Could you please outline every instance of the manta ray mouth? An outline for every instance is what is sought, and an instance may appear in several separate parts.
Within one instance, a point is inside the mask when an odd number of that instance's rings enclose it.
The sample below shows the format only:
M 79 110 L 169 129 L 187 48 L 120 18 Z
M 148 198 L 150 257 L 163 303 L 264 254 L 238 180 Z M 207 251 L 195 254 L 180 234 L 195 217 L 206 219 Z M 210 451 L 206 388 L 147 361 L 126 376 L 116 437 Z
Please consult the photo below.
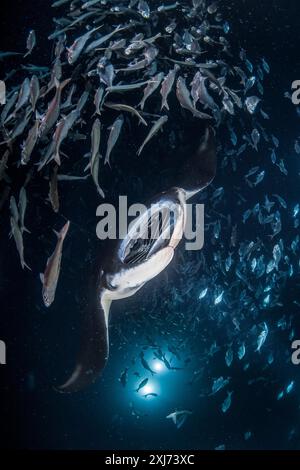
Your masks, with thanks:
M 175 230 L 176 226 L 180 221 L 182 210 L 177 202 L 164 197 L 162 200 L 155 204 L 151 205 L 147 210 L 134 220 L 127 235 L 120 245 L 118 254 L 122 263 L 126 265 L 133 265 L 142 263 L 147 260 L 153 255 L 162 249 L 168 246 Z

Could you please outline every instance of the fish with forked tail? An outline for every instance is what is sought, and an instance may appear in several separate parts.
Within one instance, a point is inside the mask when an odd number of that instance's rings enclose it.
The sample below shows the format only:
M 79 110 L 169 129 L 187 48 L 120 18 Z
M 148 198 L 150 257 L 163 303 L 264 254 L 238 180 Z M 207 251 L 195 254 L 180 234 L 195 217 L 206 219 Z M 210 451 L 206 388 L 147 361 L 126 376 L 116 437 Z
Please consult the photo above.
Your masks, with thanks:
M 50 307 L 54 300 L 61 267 L 61 259 L 62 255 L 63 243 L 69 229 L 70 223 L 69 220 L 59 233 L 55 232 L 58 239 L 56 247 L 53 253 L 47 262 L 46 268 L 44 274 L 40 274 L 40 277 L 43 284 L 43 288 L 42 292 L 43 296 L 43 300 L 46 307 Z
M 142 379 L 141 383 L 140 383 L 135 391 L 138 392 L 147 385 L 149 379 L 147 378 L 143 380 Z
M 141 154 L 145 146 L 151 139 L 163 126 L 168 120 L 168 116 L 165 115 L 165 116 L 160 117 L 153 125 L 148 135 L 141 146 L 140 147 L 137 153 L 138 157 Z
M 65 87 L 72 79 L 67 79 L 60 84 L 57 79 L 55 79 L 56 93 L 48 108 L 47 112 L 45 114 L 42 118 L 39 130 L 39 137 L 44 137 L 52 128 L 56 123 L 59 116 L 61 103 L 61 97 L 62 91 Z

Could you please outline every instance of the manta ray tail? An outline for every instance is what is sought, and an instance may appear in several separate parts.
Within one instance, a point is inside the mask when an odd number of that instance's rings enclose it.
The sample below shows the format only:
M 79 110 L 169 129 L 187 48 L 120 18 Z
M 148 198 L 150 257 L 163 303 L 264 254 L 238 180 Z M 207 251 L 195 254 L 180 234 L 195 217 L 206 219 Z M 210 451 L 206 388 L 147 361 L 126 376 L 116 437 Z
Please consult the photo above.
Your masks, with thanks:
M 110 305 L 111 302 L 101 298 L 101 294 L 98 288 L 96 296 L 94 291 L 93 296 L 94 300 L 90 304 L 83 331 L 80 351 L 75 368 L 69 379 L 62 385 L 57 390 L 64 393 L 71 393 L 79 391 L 94 383 L 101 373 L 107 362 L 109 354 L 108 325 L 108 320 Z

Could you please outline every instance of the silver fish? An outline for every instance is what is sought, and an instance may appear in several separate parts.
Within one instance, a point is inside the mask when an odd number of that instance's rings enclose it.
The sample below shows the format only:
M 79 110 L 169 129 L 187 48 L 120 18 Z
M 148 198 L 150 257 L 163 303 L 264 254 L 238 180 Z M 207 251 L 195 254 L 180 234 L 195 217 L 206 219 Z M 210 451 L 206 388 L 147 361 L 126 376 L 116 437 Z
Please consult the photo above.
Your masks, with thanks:
M 102 86 L 100 86 L 97 90 L 95 94 L 94 100 L 94 104 L 96 109 L 95 113 L 99 115 L 101 115 L 101 108 L 103 100 L 104 91 L 104 87 Z
M 13 196 L 11 196 L 10 201 L 10 211 L 11 215 L 17 224 L 19 223 L 20 216 L 15 197 Z
M 91 167 L 91 172 L 93 180 L 96 186 L 98 192 L 102 198 L 105 198 L 105 195 L 99 184 L 99 173 L 100 157 L 98 153 L 95 158 Z
M 219 4 L 219 1 L 215 1 L 213 2 L 207 7 L 207 11 L 209 14 L 213 14 L 217 12 Z
M 8 178 L 6 174 L 7 164 L 10 153 L 10 152 L 8 149 L 4 154 L 0 161 L 0 181 L 4 180 L 8 180 Z
M 140 88 L 143 86 L 148 84 L 150 82 L 148 81 L 144 81 L 138 83 L 126 85 L 116 85 L 111 87 L 107 87 L 106 89 L 106 93 L 120 93 L 124 92 L 129 91 Z
M 55 144 L 54 140 L 51 140 L 50 144 L 48 145 L 47 150 L 43 154 L 40 160 L 37 165 L 38 165 L 38 167 L 37 169 L 39 173 L 45 165 L 52 159 L 55 148 Z
M 105 106 L 112 109 L 120 111 L 128 112 L 138 117 L 139 121 L 146 126 L 147 126 L 147 123 L 138 111 L 134 108 L 128 105 L 123 104 L 119 104 L 110 102 L 105 102 Z
M 26 263 L 24 259 L 24 246 L 22 233 L 18 224 L 14 217 L 10 217 L 11 227 L 11 232 L 14 238 L 19 255 L 22 268 L 23 270 L 26 266 L 27 269 L 32 270 L 31 269 Z
M 24 56 L 24 58 L 31 54 L 33 50 L 36 45 L 36 34 L 34 30 L 31 30 L 29 33 L 27 40 L 27 45 L 26 43 L 27 51 L 28 51 Z
M 122 114 L 115 120 L 115 121 L 111 127 L 110 128 L 110 133 L 108 141 L 106 154 L 105 159 L 105 164 L 109 164 L 110 166 L 110 160 L 109 162 L 111 152 L 115 145 L 119 137 L 122 127 L 124 123 L 124 118 Z
M 22 187 L 19 194 L 19 200 L 18 207 L 20 219 L 20 225 L 21 233 L 25 232 L 30 233 L 28 229 L 25 226 L 25 217 L 27 206 L 27 196 L 25 187 Z
M 165 107 L 168 111 L 169 110 L 169 106 L 167 101 L 169 94 L 171 91 L 173 87 L 175 81 L 176 75 L 180 68 L 178 64 L 175 64 L 174 69 L 170 71 L 164 79 L 162 85 L 160 92 L 160 93 L 162 97 L 162 101 L 161 110 Z
M 254 186 L 256 186 L 263 181 L 263 180 L 265 176 L 265 171 L 261 171 L 263 172 L 259 173 L 254 183 L 253 182 Z
M 263 329 L 260 334 L 257 340 L 257 347 L 255 351 L 256 352 L 260 352 L 260 351 L 266 340 L 268 335 L 269 330 L 267 325 L 264 321 L 263 325 Z
M 252 97 L 248 97 L 245 101 L 245 104 L 247 109 L 250 114 L 254 114 L 257 107 L 257 106 L 261 100 L 261 99 L 256 96 L 250 96 Z
M 136 61 L 129 64 L 127 68 L 122 68 L 117 70 L 117 72 L 133 72 L 146 68 L 148 65 L 148 60 L 145 58 L 141 60 L 136 62 Z
M 60 148 L 63 141 L 68 135 L 68 133 L 80 116 L 79 110 L 75 109 L 68 115 L 62 118 L 57 124 L 55 132 L 53 136 L 53 140 L 55 143 L 53 158 L 59 166 L 61 164 L 60 153 Z
M 199 118 L 202 119 L 211 119 L 213 118 L 209 115 L 201 112 L 196 109 L 193 105 L 190 97 L 190 93 L 186 86 L 185 80 L 183 77 L 179 77 L 177 80 L 176 94 L 181 107 L 190 111 L 194 116 Z
M 42 294 L 44 303 L 46 307 L 50 307 L 54 300 L 60 273 L 63 244 L 68 231 L 69 230 L 70 222 L 68 221 L 59 233 L 55 232 L 58 239 L 56 247 L 53 253 L 49 259 L 48 259 L 46 268 L 44 274 L 40 274 L 40 276 L 43 286 Z
M 231 406 L 232 400 L 232 396 L 233 392 L 228 392 L 227 390 L 227 396 L 223 403 L 222 402 L 221 409 L 223 413 L 226 413 L 228 411 Z
M 65 49 L 66 38 L 66 34 L 64 32 L 58 39 L 56 43 L 55 49 L 54 53 L 56 58 L 58 58 L 61 56 Z
M 30 95 L 30 82 L 29 78 L 27 78 L 23 81 L 19 94 L 18 99 L 14 112 L 14 117 L 15 117 L 18 111 L 25 105 L 26 105 L 29 99 Z
M 150 18 L 150 8 L 148 4 L 145 0 L 140 0 L 138 4 L 138 11 L 141 15 L 143 18 L 148 19 Z
M 86 2 L 80 7 L 83 9 L 83 10 L 91 7 L 92 6 L 97 5 L 95 4 L 100 3 L 101 0 L 90 0 Z
M 59 182 L 60 181 L 79 181 L 83 181 L 88 179 L 89 177 L 89 175 L 85 176 L 79 176 L 69 175 L 59 174 L 57 178 Z
M 230 114 L 233 115 L 235 114 L 234 108 L 234 104 L 233 103 L 230 99 L 228 94 L 226 93 L 224 97 L 222 102 L 225 110 Z
M 76 86 L 77 85 L 73 84 L 64 103 L 61 106 L 61 110 L 70 108 L 71 106 L 72 108 L 72 99 L 74 94 L 76 90 Z
M 126 39 L 121 39 L 110 43 L 108 49 L 111 51 L 116 51 L 125 47 L 126 43 Z
M 60 203 L 59 199 L 58 186 L 58 174 L 57 176 L 58 171 L 58 167 L 56 164 L 52 171 L 50 178 L 49 185 L 49 199 L 54 212 L 57 213 L 59 212 Z
M 111 63 L 106 60 L 100 60 L 98 63 L 97 67 L 98 73 L 100 80 L 100 82 L 105 84 L 105 85 L 109 87 L 113 86 L 113 82 L 115 77 L 115 72 L 114 67 Z
M 4 51 L 0 51 L 0 60 L 2 60 L 9 57 L 13 57 L 15 56 L 22 55 L 22 53 L 14 52 Z
M 223 90 L 225 90 L 232 99 L 235 104 L 241 109 L 243 105 L 242 106 L 242 101 L 238 95 L 227 87 L 224 87 Z
M 51 71 L 51 78 L 46 90 L 41 93 L 41 97 L 43 97 L 47 95 L 52 89 L 56 87 L 56 83 L 60 81 L 62 76 L 62 66 L 60 58 L 57 58 L 54 63 L 53 67 Z
M 147 384 L 149 380 L 147 377 L 146 379 L 142 380 L 135 391 L 138 392 L 147 385 Z
M 180 3 L 176 1 L 176 2 L 172 3 L 174 4 L 164 5 L 164 4 L 158 7 L 157 10 L 159 12 L 166 12 L 172 10 L 177 9 L 177 8 L 180 4 Z
M 78 59 L 85 46 L 87 42 L 94 33 L 98 30 L 104 26 L 102 25 L 100 26 L 92 29 L 82 36 L 76 39 L 70 47 L 71 48 L 67 48 L 67 53 L 68 63 L 71 65 L 75 63 Z
M 255 130 L 254 128 L 251 134 L 251 138 L 252 138 L 253 145 L 256 151 L 258 151 L 258 145 L 260 141 L 260 135 L 259 131 L 255 128 Z
M 32 106 L 32 110 L 35 111 L 37 101 L 38 101 L 40 94 L 40 86 L 38 77 L 35 75 L 33 75 L 30 82 L 30 101 Z
M 49 40 L 51 40 L 61 36 L 63 33 L 73 28 L 76 24 L 80 23 L 84 20 L 94 15 L 94 14 L 93 10 L 92 12 L 88 12 L 81 15 L 72 22 L 60 30 L 57 30 L 48 37 Z
M 143 111 L 146 100 L 155 92 L 155 91 L 160 85 L 164 77 L 164 73 L 162 72 L 160 72 L 152 78 L 149 82 L 147 86 L 144 90 L 144 95 L 139 105 Z
M 67 84 L 72 80 L 68 79 L 61 83 L 56 80 L 55 85 L 56 83 L 56 93 L 48 108 L 47 112 L 46 112 L 41 121 L 39 132 L 39 136 L 42 137 L 46 135 L 52 128 L 55 124 L 60 114 L 61 96 L 62 91 Z
M 101 124 L 99 119 L 96 119 L 93 125 L 91 136 L 91 156 L 89 165 L 85 168 L 85 172 L 90 167 L 91 174 L 96 187 L 98 192 L 103 199 L 105 195 L 99 184 L 99 175 L 100 155 L 99 151 L 100 147 L 101 129 Z
M 119 25 L 118 25 L 112 32 L 106 35 L 101 37 L 98 39 L 94 41 L 86 48 L 85 53 L 88 53 L 93 50 L 97 48 L 112 37 L 117 33 L 122 31 L 128 29 L 128 26 L 121 27 L 123 26 Z
M 163 126 L 168 120 L 168 115 L 167 117 L 166 115 L 161 117 L 155 122 L 148 135 L 139 149 L 137 153 L 138 157 L 140 155 L 143 150 L 145 146 L 151 139 Z
M 18 98 L 19 93 L 16 90 L 7 101 L 2 111 L 0 119 L 2 127 L 5 123 L 8 115 L 11 110 L 15 104 Z
M 32 128 L 29 130 L 27 138 L 23 144 L 22 146 L 21 155 L 21 164 L 24 165 L 28 164 L 30 158 L 38 139 L 39 125 L 39 121 L 37 118 Z
M 166 419 L 171 419 L 177 428 L 178 429 L 180 429 L 182 427 L 186 420 L 189 415 L 192 415 L 192 412 L 188 410 L 184 410 L 180 411 L 176 411 L 166 416 Z
M 191 95 L 194 101 L 194 107 L 195 107 L 198 100 L 199 100 L 202 105 L 206 106 L 211 109 L 214 110 L 218 109 L 218 107 L 213 99 L 209 94 L 206 87 L 205 83 L 207 79 L 207 78 L 202 76 L 200 72 L 197 72 L 193 79 Z
M 54 2 L 51 6 L 53 8 L 58 7 L 66 3 L 70 3 L 71 0 L 58 0 Z
M 16 124 L 14 128 L 10 134 L 7 143 L 9 143 L 13 141 L 18 137 L 22 135 L 30 120 L 32 111 L 30 107 L 20 119 Z
M 85 90 L 82 94 L 78 101 L 76 108 L 77 112 L 80 114 L 86 104 L 89 96 L 89 91 L 87 90 Z

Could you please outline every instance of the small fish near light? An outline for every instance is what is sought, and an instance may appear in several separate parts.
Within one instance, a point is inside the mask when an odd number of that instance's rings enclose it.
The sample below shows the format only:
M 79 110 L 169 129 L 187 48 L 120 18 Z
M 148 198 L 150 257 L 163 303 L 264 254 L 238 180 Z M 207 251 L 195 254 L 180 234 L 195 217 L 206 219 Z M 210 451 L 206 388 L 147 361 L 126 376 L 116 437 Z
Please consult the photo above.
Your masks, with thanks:
M 135 391 L 138 395 L 141 398 L 148 401 L 154 398 L 158 398 L 159 397 L 159 393 L 160 387 L 157 381 L 155 382 L 147 378 L 138 384 L 138 385 Z

